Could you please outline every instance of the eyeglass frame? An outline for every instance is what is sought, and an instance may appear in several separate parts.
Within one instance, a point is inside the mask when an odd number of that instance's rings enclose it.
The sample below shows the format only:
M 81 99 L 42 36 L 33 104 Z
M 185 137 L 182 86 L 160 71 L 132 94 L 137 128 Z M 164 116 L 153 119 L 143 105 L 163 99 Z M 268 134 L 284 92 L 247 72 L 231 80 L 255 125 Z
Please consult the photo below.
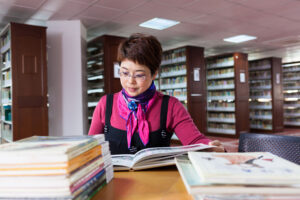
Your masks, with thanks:
M 127 80 L 130 80 L 128 79 L 132 78 L 137 81 L 143 82 L 147 79 L 146 74 L 141 75 L 137 74 L 130 75 L 132 74 L 129 72 L 121 72 L 120 68 L 119 71 L 118 71 L 121 78 L 123 78 Z M 123 73 L 128 73 L 127 75 Z

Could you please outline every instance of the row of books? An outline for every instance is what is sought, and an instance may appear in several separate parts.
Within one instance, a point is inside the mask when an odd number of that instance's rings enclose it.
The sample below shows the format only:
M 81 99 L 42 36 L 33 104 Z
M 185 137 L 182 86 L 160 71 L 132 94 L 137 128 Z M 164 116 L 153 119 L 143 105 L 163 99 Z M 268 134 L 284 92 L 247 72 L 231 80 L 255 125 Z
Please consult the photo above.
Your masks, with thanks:
M 250 122 L 250 128 L 257 129 L 259 129 L 272 130 L 273 124 L 272 126 L 272 121 L 270 120 L 258 120 L 252 119 Z
M 219 69 L 209 70 L 207 71 L 207 75 L 208 77 L 216 75 L 222 75 L 234 73 L 234 68 L 228 68 L 224 69 Z
M 225 67 L 229 66 L 233 66 L 234 64 L 234 58 L 232 57 L 228 57 L 224 58 L 220 58 L 215 60 L 209 61 L 207 63 L 207 67 L 208 69 L 217 68 Z
M 162 67 L 161 70 L 162 75 L 163 73 L 174 72 L 179 71 L 186 70 L 186 65 L 184 64 L 177 64 L 171 67 Z
M 269 90 L 251 90 L 250 93 L 250 98 L 252 97 L 256 98 L 254 97 L 271 97 L 271 91 Z
M 182 76 L 180 77 L 176 77 L 161 79 L 160 84 L 170 84 L 181 83 L 185 83 L 187 82 L 187 78 L 186 76 Z
M 29 198 L 44 199 L 90 199 L 95 193 L 113 179 L 113 167 L 108 143 L 104 139 L 104 135 L 101 134 L 94 137 L 88 136 L 66 136 L 62 137 L 46 136 L 33 136 L 16 142 L 0 145 L 0 198 L 5 199 L 25 199 Z
M 251 81 L 250 84 L 250 88 L 252 88 L 252 89 L 256 87 L 261 87 L 265 88 L 269 87 L 267 88 L 271 89 L 271 80 L 261 80 L 259 81 Z
M 299 77 L 300 76 L 300 72 L 293 72 L 291 73 L 285 73 L 284 76 L 285 79 L 291 79 L 289 78 Z
M 2 72 L 2 79 L 3 81 L 7 80 L 11 80 L 11 71 L 4 71 L 6 72 Z
M 208 97 L 219 96 L 225 96 L 234 97 L 235 93 L 234 91 L 230 90 L 226 91 L 216 91 L 208 92 Z
M 184 89 L 169 89 L 164 91 L 164 94 L 177 97 L 180 96 L 187 96 L 187 92 L 186 88 L 182 88 Z
M 10 64 L 11 58 L 10 51 L 8 51 L 2 54 L 2 63 L 5 64 L 6 67 L 9 62 Z
M 235 118 L 235 114 L 233 113 L 215 113 L 212 112 L 208 113 L 208 118 L 213 118 L 228 119 L 233 119 Z
M 224 85 L 222 86 L 234 85 L 234 80 L 230 79 L 232 80 L 218 80 L 208 81 L 208 86 L 217 86 Z
M 218 102 L 214 101 L 212 102 L 208 102 L 208 108 L 235 108 L 235 103 L 222 101 L 223 102 Z
M 231 129 L 229 130 L 235 129 L 235 124 L 219 123 L 215 123 L 209 122 L 208 124 L 208 128 L 221 129 L 226 129 L 224 130 L 229 129 Z
M 267 152 L 229 153 L 192 152 L 190 152 L 186 155 L 175 157 L 175 163 L 185 186 L 189 194 L 193 195 L 194 199 L 236 200 L 239 199 L 249 200 L 260 199 L 276 199 L 297 199 L 300 194 L 300 166 L 277 156 Z
M 270 78 L 271 76 L 271 71 L 269 70 L 265 71 L 251 71 L 249 74 L 250 79 L 261 79 L 259 78 L 263 79 Z
M 10 42 L 10 31 L 7 32 L 7 33 L 2 36 L 1 35 L 0 42 L 0 46 L 4 46 L 8 43 Z
M 184 62 L 186 59 L 186 52 L 185 48 L 180 48 L 182 49 L 176 49 L 172 51 L 168 52 L 165 52 L 162 57 L 162 65 L 174 63 L 179 62 Z
M 262 60 L 254 62 L 250 62 L 249 67 L 249 71 L 254 71 L 258 70 L 271 69 L 271 64 L 269 60 L 263 59 L 265 60 Z

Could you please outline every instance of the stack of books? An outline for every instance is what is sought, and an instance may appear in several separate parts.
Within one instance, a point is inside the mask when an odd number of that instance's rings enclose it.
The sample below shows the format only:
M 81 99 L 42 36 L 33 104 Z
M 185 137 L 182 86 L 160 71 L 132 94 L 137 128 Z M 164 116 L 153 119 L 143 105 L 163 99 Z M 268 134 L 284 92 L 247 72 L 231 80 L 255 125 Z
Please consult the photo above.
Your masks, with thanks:
M 217 199 L 221 200 L 230 199 L 254 199 L 273 199 L 273 197 L 278 199 L 300 199 L 300 166 L 277 156 L 267 152 L 229 153 L 197 152 L 188 152 L 188 155 L 184 156 L 180 156 L 175 158 L 176 165 L 187 190 L 189 194 L 193 195 L 194 199 Z
M 0 199 L 23 199 L 27 198 L 34 199 L 89 199 L 94 195 L 113 178 L 113 170 L 111 157 L 108 142 L 104 140 L 104 134 L 93 136 L 68 136 L 64 137 L 46 136 L 34 136 L 16 142 L 0 145 Z

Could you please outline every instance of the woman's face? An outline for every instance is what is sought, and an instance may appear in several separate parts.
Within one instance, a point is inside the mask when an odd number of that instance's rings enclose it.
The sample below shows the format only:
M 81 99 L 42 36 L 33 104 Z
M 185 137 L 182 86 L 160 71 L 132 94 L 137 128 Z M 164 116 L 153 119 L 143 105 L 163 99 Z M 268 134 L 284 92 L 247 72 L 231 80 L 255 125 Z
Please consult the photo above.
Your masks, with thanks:
M 122 87 L 124 88 L 128 95 L 132 96 L 133 97 L 138 95 L 146 91 L 150 86 L 152 82 L 155 78 L 157 74 L 157 72 L 152 76 L 151 77 L 151 72 L 149 68 L 143 65 L 141 65 L 130 60 L 126 59 L 121 62 L 120 69 L 120 79 Z

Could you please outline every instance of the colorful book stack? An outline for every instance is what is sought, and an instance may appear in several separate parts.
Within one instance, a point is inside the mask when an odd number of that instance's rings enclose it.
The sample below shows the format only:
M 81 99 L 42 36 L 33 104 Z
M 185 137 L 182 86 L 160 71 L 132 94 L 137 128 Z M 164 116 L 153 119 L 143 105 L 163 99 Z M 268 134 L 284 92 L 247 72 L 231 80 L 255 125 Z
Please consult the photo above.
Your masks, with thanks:
M 104 135 L 103 134 L 92 137 L 90 136 L 67 136 L 63 137 L 47 136 L 34 136 L 16 142 L 0 145 L 0 199 L 21 199 L 25 198 L 36 199 L 89 199 L 94 195 L 113 178 L 113 170 L 110 152 L 108 142 L 104 140 Z

